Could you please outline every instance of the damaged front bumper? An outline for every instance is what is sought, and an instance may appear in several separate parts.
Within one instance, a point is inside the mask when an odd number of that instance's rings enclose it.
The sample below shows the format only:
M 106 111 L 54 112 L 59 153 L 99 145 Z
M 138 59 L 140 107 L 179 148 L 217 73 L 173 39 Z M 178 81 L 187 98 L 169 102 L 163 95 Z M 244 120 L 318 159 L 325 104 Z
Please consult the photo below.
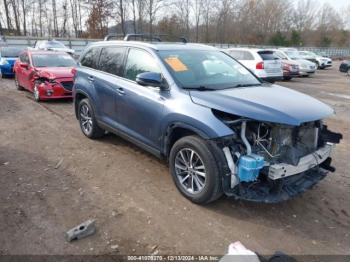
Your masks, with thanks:
M 325 146 L 319 149 L 313 153 L 305 156 L 300 159 L 298 165 L 295 166 L 293 165 L 282 163 L 276 164 L 269 166 L 268 177 L 273 180 L 275 180 L 287 177 L 304 172 L 321 164 L 327 160 L 331 155 L 333 149 L 335 145 L 328 142 Z
M 335 133 L 328 130 L 327 126 L 323 126 L 322 131 L 315 136 L 315 147 L 318 146 L 317 150 L 301 157 L 294 163 L 287 158 L 281 158 L 281 162 L 271 161 L 266 161 L 264 166 L 259 171 L 259 173 L 256 177 L 252 176 L 250 180 L 244 180 L 245 176 L 241 176 L 240 167 L 242 154 L 235 149 L 234 145 L 226 143 L 222 150 L 225 156 L 227 164 L 226 173 L 222 178 L 223 189 L 226 195 L 234 198 L 256 202 L 275 203 L 281 202 L 292 198 L 310 189 L 325 177 L 329 171 L 334 172 L 335 168 L 331 166 L 332 160 L 331 156 L 336 144 L 338 144 L 342 138 L 341 134 Z M 245 154 L 249 156 L 253 156 L 252 148 L 246 137 L 246 125 L 243 121 L 241 128 L 241 142 L 246 148 Z M 254 170 L 253 166 L 247 170 Z

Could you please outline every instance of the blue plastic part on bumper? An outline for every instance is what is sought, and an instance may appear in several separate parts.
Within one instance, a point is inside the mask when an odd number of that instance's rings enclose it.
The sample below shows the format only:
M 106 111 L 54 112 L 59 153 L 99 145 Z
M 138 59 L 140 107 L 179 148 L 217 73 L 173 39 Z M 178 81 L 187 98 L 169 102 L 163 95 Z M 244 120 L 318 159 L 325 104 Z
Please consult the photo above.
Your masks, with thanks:
M 251 182 L 256 181 L 259 175 L 260 170 L 264 167 L 265 162 L 263 157 L 255 154 L 249 154 L 251 155 L 247 155 L 241 156 L 239 160 L 238 171 L 239 180 L 242 182 Z

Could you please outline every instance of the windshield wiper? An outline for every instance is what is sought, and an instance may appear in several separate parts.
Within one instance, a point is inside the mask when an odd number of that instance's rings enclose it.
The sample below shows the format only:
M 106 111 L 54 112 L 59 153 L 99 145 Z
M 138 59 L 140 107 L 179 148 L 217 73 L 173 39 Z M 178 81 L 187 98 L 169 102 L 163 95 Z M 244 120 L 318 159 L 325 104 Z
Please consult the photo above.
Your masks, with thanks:
M 216 90 L 218 89 L 209 88 L 205 86 L 199 86 L 195 87 L 183 87 L 183 89 L 190 90 L 206 91 L 211 91 Z
M 256 83 L 258 84 L 238 84 L 232 87 L 235 87 L 233 88 L 246 87 L 256 86 L 260 86 L 263 84 L 260 83 Z

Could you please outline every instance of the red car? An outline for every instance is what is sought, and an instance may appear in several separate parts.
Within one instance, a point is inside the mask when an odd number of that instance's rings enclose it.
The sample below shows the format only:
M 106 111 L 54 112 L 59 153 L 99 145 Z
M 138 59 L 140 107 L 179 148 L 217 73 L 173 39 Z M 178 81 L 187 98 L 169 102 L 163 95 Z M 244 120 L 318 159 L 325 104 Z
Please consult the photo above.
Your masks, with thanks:
M 20 55 L 14 66 L 16 88 L 20 90 L 26 89 L 34 94 L 35 101 L 65 98 L 72 98 L 73 78 L 72 68 L 76 67 L 76 63 L 71 56 L 64 52 L 42 51 L 36 51 L 26 50 L 20 54 Z

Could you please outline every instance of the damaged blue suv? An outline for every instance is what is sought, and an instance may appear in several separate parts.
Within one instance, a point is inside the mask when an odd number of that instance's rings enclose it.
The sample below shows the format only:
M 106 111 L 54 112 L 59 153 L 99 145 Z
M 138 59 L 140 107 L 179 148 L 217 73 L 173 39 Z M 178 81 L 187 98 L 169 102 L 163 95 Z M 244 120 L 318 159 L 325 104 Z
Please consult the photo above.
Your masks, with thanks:
M 87 138 L 95 139 L 104 135 L 107 131 L 121 136 L 160 158 L 167 160 L 172 177 L 178 190 L 188 199 L 199 204 L 205 204 L 215 200 L 224 194 L 235 198 L 253 201 L 274 203 L 289 199 L 310 188 L 324 178 L 328 171 L 333 171 L 331 154 L 335 144 L 340 142 L 343 135 L 329 131 L 321 120 L 334 114 L 332 109 L 320 101 L 298 92 L 276 85 L 264 83 L 233 58 L 219 50 L 205 45 L 165 43 L 149 43 L 122 41 L 105 41 L 92 44 L 82 54 L 75 74 L 74 97 L 75 111 L 82 131 Z

